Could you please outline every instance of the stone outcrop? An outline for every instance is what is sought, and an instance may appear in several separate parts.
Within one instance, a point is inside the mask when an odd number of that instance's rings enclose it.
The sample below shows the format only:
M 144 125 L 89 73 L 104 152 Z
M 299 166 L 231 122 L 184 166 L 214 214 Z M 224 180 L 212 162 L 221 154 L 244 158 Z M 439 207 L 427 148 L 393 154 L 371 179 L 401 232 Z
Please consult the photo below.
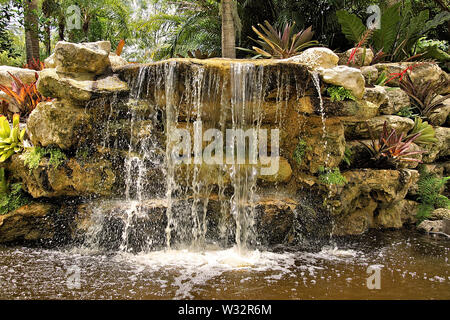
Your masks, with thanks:
M 0 66 L 0 84 L 5 86 L 11 89 L 11 86 L 14 80 L 12 78 L 9 73 L 16 77 L 26 84 L 31 84 L 37 80 L 36 74 L 41 72 L 29 69 L 6 66 Z
M 286 61 L 299 63 L 307 65 L 310 69 L 315 70 L 321 68 L 332 68 L 338 66 L 339 57 L 331 50 L 327 48 L 316 47 L 314 48 L 309 48 L 304 51 L 299 55 L 286 59 L 284 60 Z
M 387 100 L 380 107 L 380 113 L 386 115 L 394 115 L 398 113 L 402 109 L 407 108 L 411 106 L 410 98 L 402 89 L 394 87 L 392 88 L 385 87 L 385 91 L 387 95 Z
M 364 94 L 365 80 L 359 69 L 346 66 L 337 66 L 337 67 L 326 69 L 321 69 L 320 72 L 322 78 L 324 82 L 338 86 L 341 86 L 351 91 L 357 99 L 361 99 Z
M 408 118 L 397 116 L 392 116 L 384 115 L 382 116 L 378 116 L 363 122 L 350 123 L 346 125 L 345 132 L 346 137 L 354 139 L 366 139 L 370 138 L 369 127 L 375 138 L 378 138 L 382 132 L 385 121 L 387 121 L 388 128 L 393 128 L 399 133 L 403 132 L 405 134 L 414 127 L 414 121 Z
M 354 67 L 358 67 L 369 66 L 372 62 L 374 55 L 373 51 L 369 48 L 363 48 L 359 47 L 361 48 L 352 48 L 341 54 L 338 54 L 339 58 L 339 65 L 347 65 L 351 56 L 353 55 L 352 61 L 350 62 L 349 66 Z

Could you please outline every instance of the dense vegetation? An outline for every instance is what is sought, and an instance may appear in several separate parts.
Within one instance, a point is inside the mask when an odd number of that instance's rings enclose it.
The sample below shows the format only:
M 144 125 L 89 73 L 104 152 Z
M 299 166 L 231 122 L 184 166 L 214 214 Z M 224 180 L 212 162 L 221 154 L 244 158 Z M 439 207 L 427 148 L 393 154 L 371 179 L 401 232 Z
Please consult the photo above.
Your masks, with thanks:
M 416 1 L 326 0 L 310 1 L 306 0 L 238 0 L 234 1 L 206 0 L 0 0 L 0 64 L 21 66 L 33 58 L 42 60 L 47 57 L 58 40 L 75 42 L 105 40 L 110 40 L 114 48 L 122 38 L 126 41 L 124 56 L 130 60 L 141 61 L 157 60 L 179 55 L 186 56 L 192 51 L 206 52 L 206 56 L 221 55 L 222 45 L 222 8 L 225 2 L 230 3 L 227 9 L 230 18 L 233 22 L 236 47 L 251 49 L 255 44 L 253 39 L 257 37 L 254 27 L 264 24 L 266 20 L 276 30 L 281 30 L 289 23 L 292 27 L 291 32 L 297 33 L 310 27 L 314 34 L 314 40 L 333 49 L 341 51 L 353 47 L 365 35 L 364 41 L 384 54 L 379 56 L 389 60 L 404 60 L 417 55 L 449 62 L 448 43 L 442 39 L 448 39 L 449 10 L 445 1 L 437 0 Z M 381 31 L 365 34 L 365 23 L 371 14 L 367 9 L 371 4 L 378 4 L 382 9 L 382 21 L 386 21 Z M 240 57 L 252 56 L 247 50 L 239 50 L 235 53 Z M 75 20 L 78 12 L 80 20 Z

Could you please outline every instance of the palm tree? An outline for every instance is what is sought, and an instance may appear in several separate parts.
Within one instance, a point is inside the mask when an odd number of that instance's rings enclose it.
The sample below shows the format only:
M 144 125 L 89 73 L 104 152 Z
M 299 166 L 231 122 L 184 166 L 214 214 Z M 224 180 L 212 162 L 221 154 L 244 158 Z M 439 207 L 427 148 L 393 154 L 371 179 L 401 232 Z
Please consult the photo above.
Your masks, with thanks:
M 235 29 L 233 15 L 233 7 L 234 5 L 233 0 L 222 0 L 222 8 L 221 6 L 222 12 L 222 57 L 227 58 L 236 58 L 235 40 Z
M 26 55 L 27 61 L 31 61 L 34 59 L 39 59 L 39 39 L 38 35 L 39 29 L 38 6 L 38 0 L 24 0 L 24 21 L 25 33 L 26 51 Z

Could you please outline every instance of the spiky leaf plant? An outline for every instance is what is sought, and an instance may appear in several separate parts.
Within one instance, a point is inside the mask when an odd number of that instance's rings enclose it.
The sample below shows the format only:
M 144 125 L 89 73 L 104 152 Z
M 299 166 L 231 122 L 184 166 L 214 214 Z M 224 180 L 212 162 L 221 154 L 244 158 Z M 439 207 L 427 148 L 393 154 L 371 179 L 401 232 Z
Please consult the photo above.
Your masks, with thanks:
M 15 153 L 21 152 L 23 149 L 23 141 L 25 134 L 25 129 L 19 132 L 19 123 L 20 117 L 17 113 L 13 117 L 13 123 L 11 128 L 6 116 L 0 116 L 0 162 L 4 162 L 11 156 Z
M 254 46 L 253 49 L 259 54 L 268 58 L 280 58 L 282 59 L 291 57 L 296 55 L 300 52 L 311 46 L 318 45 L 318 41 L 314 40 L 311 40 L 314 34 L 311 26 L 297 33 L 294 33 L 294 27 L 295 23 L 292 24 L 286 23 L 283 32 L 281 30 L 277 30 L 267 21 L 265 21 L 265 26 L 258 24 L 259 28 L 263 31 L 258 30 L 256 27 L 252 26 L 252 28 L 259 38 L 259 40 L 252 39 L 260 45 L 260 48 Z
M 424 121 L 419 117 L 416 117 L 413 129 L 409 132 L 410 135 L 414 135 L 420 132 L 420 136 L 415 140 L 415 144 L 428 145 L 432 144 L 438 141 L 435 136 L 435 132 L 433 128 L 428 122 Z

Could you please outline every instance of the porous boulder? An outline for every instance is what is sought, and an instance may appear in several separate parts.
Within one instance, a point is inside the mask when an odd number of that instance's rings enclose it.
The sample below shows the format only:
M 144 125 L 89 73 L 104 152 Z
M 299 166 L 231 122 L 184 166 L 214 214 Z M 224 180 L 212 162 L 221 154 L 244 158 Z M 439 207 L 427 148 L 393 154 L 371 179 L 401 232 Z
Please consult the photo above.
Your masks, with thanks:
M 8 169 L 12 172 L 15 177 L 21 179 L 25 190 L 34 198 L 47 197 L 72 196 L 79 196 L 102 195 L 107 196 L 111 194 L 115 180 L 116 179 L 110 162 L 105 160 L 79 161 L 73 158 L 66 160 L 56 167 L 50 163 L 48 158 L 41 159 L 38 167 L 31 171 L 24 163 L 23 157 L 15 154 L 11 159 Z
M 360 48 L 353 48 L 349 49 L 345 52 L 340 54 L 338 54 L 339 58 L 339 65 L 347 65 L 351 56 L 353 55 L 352 60 L 349 64 L 350 66 L 354 67 L 369 66 L 372 61 L 374 57 L 373 51 L 369 48 L 364 48 L 358 47 Z
M 423 146 L 427 152 L 423 156 L 423 161 L 426 163 L 431 163 L 440 158 L 446 157 L 450 155 L 450 128 L 446 127 L 435 127 L 435 136 L 438 141 L 430 145 Z
M 356 98 L 359 99 L 363 98 L 365 87 L 365 80 L 359 69 L 346 66 L 338 66 L 333 68 L 325 69 L 320 69 L 320 74 L 324 82 L 338 86 L 341 86 L 351 91 Z
M 61 72 L 78 73 L 92 73 L 98 75 L 104 73 L 106 69 L 110 66 L 110 61 L 109 56 L 111 49 L 111 45 L 109 41 L 103 41 L 77 44 L 63 41 L 59 41 L 55 47 L 54 56 L 53 60 L 57 71 Z
M 106 76 L 96 79 L 92 76 L 87 74 L 80 74 L 73 78 L 65 74 L 59 73 L 54 69 L 44 69 L 41 73 L 37 86 L 39 92 L 48 97 L 54 97 L 59 98 L 62 100 L 68 100 L 76 104 L 84 104 L 96 95 L 98 96 L 116 93 L 127 92 L 129 89 L 127 84 L 119 79 L 116 75 Z
M 431 113 L 428 118 L 429 118 L 430 123 L 436 126 L 442 126 L 446 123 L 449 118 L 450 112 L 450 98 L 444 101 L 442 106 Z M 443 96 L 439 96 L 435 99 L 439 99 Z
M 34 70 L 9 66 L 0 66 L 0 84 L 7 87 L 11 89 L 14 79 L 9 75 L 11 74 L 19 79 L 26 84 L 31 84 L 37 80 L 36 73 L 38 76 L 40 72 Z
M 60 101 L 55 100 L 50 102 L 41 102 L 30 115 L 27 124 L 27 128 L 30 139 L 34 145 L 46 147 L 47 146 L 57 146 L 63 149 L 68 149 L 85 141 L 92 131 L 92 126 L 89 114 L 86 113 L 84 108 L 79 108 L 68 103 L 64 103 Z
M 300 63 L 308 66 L 311 70 L 315 70 L 319 68 L 332 68 L 338 66 L 339 57 L 331 50 L 327 48 L 319 47 L 313 47 L 315 48 L 310 48 L 304 51 L 300 54 L 296 56 L 284 60 L 286 61 Z
M 380 106 L 380 113 L 386 115 L 393 115 L 398 113 L 401 109 L 405 109 L 411 106 L 410 98 L 401 88 L 393 87 L 392 88 L 388 87 L 384 87 L 387 95 L 387 101 Z
M 353 139 L 370 139 L 369 127 L 374 137 L 372 138 L 378 138 L 382 132 L 385 120 L 387 123 L 388 130 L 395 129 L 398 133 L 402 132 L 406 134 L 408 131 L 412 129 L 414 125 L 414 121 L 408 118 L 398 116 L 385 115 L 381 116 L 378 116 L 368 120 L 361 122 L 350 123 L 346 124 L 345 133 L 346 137 Z

